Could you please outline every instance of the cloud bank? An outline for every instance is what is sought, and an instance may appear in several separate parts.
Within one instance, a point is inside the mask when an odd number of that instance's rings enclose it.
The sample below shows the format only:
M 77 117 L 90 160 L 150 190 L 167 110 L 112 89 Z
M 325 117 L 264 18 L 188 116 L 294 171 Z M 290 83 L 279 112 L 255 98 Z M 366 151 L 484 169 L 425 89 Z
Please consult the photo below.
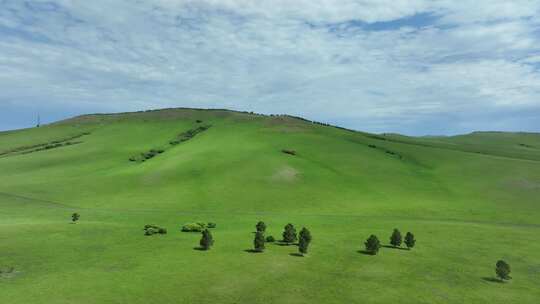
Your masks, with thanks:
M 122 1 L 104 0 L 82 1 L 61 0 L 39 1 L 0 0 L 0 129 L 30 126 L 39 111 L 48 121 L 80 113 L 126 111 L 175 106 L 228 108 L 266 113 L 287 113 L 372 132 L 399 132 L 407 134 L 450 134 L 481 130 L 513 130 L 540 131 L 540 1 L 352 0 L 272 0 Z

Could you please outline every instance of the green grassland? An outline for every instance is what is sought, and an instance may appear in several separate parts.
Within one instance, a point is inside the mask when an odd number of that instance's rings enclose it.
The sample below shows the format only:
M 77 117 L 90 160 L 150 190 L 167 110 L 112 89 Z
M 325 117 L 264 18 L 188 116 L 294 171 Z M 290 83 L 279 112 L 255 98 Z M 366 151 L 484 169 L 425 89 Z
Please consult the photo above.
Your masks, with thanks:
M 417 138 L 394 135 L 380 136 L 325 126 L 286 116 L 264 116 L 220 110 L 171 109 L 159 111 L 106 115 L 88 115 L 37 128 L 0 133 L 0 269 L 13 268 L 13 272 L 0 274 L 0 303 L 406 303 L 539 303 L 540 287 L 540 135 L 520 133 L 474 133 L 466 136 Z M 297 247 L 268 244 L 265 253 L 255 254 L 245 251 L 252 248 L 254 225 L 260 220 L 267 222 L 267 234 L 280 239 L 283 228 L 288 222 L 310 228 L 313 238 L 308 256 L 294 257 Z M 363 241 L 373 233 L 386 245 L 393 228 L 414 232 L 418 244 L 412 251 L 382 248 L 378 256 L 362 255 Z M 209 252 L 195 250 L 201 234 L 179 232 L 182 224 L 196 221 L 217 222 L 214 232 L 215 245 Z M 505 284 L 493 282 L 495 261 L 505 259 L 512 267 L 512 280 Z M 207 124 L 212 127 L 177 145 L 169 145 L 179 134 Z M 146 223 L 168 228 L 167 235 L 144 236 L 142 228 Z M 161 148 L 165 151 L 146 161 L 129 161 L 130 156 Z M 79 223 L 69 224 L 73 211 L 82 214 Z M 72 144 L 40 149 L 55 142 Z M 282 153 L 283 148 L 297 151 L 296 156 Z

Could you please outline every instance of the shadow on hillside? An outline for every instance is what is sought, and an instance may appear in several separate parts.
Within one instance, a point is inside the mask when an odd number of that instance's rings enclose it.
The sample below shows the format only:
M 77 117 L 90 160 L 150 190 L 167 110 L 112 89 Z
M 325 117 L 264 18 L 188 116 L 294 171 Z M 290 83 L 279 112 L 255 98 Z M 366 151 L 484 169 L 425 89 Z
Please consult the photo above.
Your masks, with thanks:
M 491 277 L 482 277 L 482 280 L 489 282 L 494 283 L 504 284 L 505 282 L 504 281 L 497 278 Z
M 409 249 L 408 248 L 400 247 L 396 247 L 389 245 L 382 245 L 381 247 L 393 249 L 400 250 L 404 250 L 409 251 Z
M 199 247 L 194 247 L 193 250 L 202 251 L 208 251 L 204 249 L 205 248 Z
M 252 249 L 245 249 L 244 252 L 251 253 L 261 253 L 264 251 L 259 251 Z
M 291 253 L 288 255 L 296 257 L 303 257 L 305 256 L 299 253 Z
M 280 246 L 293 246 L 298 244 L 295 243 L 290 243 L 278 242 L 274 242 L 275 245 Z
M 358 252 L 358 253 L 366 255 L 371 255 L 369 256 L 374 255 L 370 252 L 365 250 L 360 250 L 356 252 Z

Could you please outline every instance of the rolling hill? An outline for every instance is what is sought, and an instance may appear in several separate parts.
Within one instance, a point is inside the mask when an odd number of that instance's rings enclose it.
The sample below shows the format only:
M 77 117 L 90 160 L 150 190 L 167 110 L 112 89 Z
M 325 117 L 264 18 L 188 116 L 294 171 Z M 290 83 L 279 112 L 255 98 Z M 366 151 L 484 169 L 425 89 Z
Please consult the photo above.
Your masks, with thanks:
M 0 303 L 147 303 L 389 303 L 536 303 L 540 297 L 540 243 L 540 134 L 483 132 L 451 137 L 408 137 L 394 134 L 377 135 L 317 124 L 292 116 L 268 116 L 223 110 L 168 109 L 133 113 L 84 115 L 38 128 L 0 132 L 0 271 Z M 245 250 L 252 248 L 254 225 L 260 220 L 267 222 L 267 234 L 279 239 L 286 223 L 311 229 L 313 240 L 309 255 L 303 258 L 292 256 L 297 247 L 268 244 L 266 252 L 256 255 Z M 393 228 L 414 232 L 418 245 L 411 251 L 383 247 L 377 257 L 360 253 L 369 234 L 376 234 L 386 246 Z M 206 253 L 194 249 L 201 235 L 180 232 L 181 224 L 197 221 L 216 222 L 214 248 Z M 495 264 L 501 258 L 511 264 L 513 280 L 503 285 L 493 281 Z M 167 227 L 169 234 L 158 237 L 144 237 L 142 229 L 146 223 Z M 82 214 L 78 224 L 69 224 L 72 212 Z

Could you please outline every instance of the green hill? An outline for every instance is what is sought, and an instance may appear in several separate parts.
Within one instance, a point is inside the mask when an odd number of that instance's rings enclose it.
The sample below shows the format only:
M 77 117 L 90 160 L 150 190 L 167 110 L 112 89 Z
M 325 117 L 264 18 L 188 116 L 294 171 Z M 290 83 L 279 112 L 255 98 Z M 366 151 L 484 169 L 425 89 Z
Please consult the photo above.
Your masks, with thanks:
M 87 115 L 37 128 L 0 133 L 0 303 L 312 303 L 390 303 L 536 303 L 540 296 L 540 245 L 537 241 L 540 230 L 540 134 L 480 132 L 462 136 L 417 138 L 394 135 L 376 135 L 327 126 L 288 116 L 266 116 L 222 110 L 169 109 L 134 113 Z M 245 250 L 252 248 L 254 225 L 261 219 L 268 225 L 267 234 L 280 239 L 285 224 L 294 223 L 298 231 L 305 225 L 314 236 L 309 255 L 303 258 L 290 255 L 298 248 L 269 243 L 265 252 L 257 255 Z M 366 237 L 375 233 L 386 246 L 393 228 L 414 232 L 418 245 L 411 251 L 383 247 L 377 257 L 361 254 Z M 208 252 L 197 251 L 200 234 L 179 232 L 184 222 L 216 222 L 214 247 Z M 495 262 L 501 258 L 511 263 L 513 280 L 503 285 L 493 281 Z M 147 237 L 141 230 L 146 223 L 168 228 L 168 235 Z M 78 224 L 69 224 L 73 211 L 82 214 Z

